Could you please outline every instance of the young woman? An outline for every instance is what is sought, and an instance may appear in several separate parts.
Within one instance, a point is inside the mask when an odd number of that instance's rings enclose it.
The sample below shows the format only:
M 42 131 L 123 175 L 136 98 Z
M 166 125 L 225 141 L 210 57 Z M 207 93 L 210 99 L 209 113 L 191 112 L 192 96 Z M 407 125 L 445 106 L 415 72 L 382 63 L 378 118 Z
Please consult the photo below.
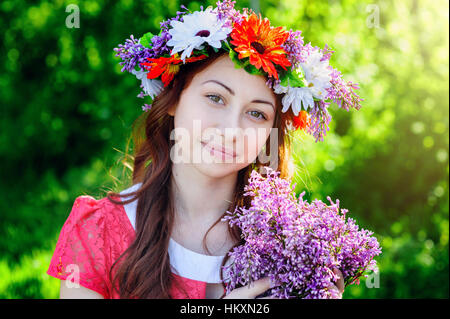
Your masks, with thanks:
M 207 49 L 207 55 L 195 60 L 187 55 L 186 63 L 173 64 L 162 73 L 163 86 L 154 99 L 150 110 L 137 119 L 133 136 L 135 147 L 132 187 L 118 193 L 109 193 L 107 197 L 97 200 L 90 196 L 81 196 L 76 199 L 71 212 L 63 227 L 47 273 L 61 280 L 60 298 L 256 298 L 274 285 L 268 278 L 263 278 L 248 286 L 237 288 L 225 296 L 226 275 L 220 268 L 230 262 L 226 254 L 234 247 L 243 243 L 239 229 L 231 228 L 222 218 L 227 211 L 234 211 L 235 206 L 249 206 L 249 199 L 243 196 L 243 189 L 253 169 L 263 172 L 263 166 L 272 166 L 279 171 L 282 178 L 291 178 L 293 174 L 290 152 L 291 140 L 289 125 L 296 121 L 295 112 L 285 112 L 282 98 L 288 93 L 278 94 L 267 84 L 270 76 L 253 72 L 237 67 L 228 51 Z M 331 288 L 343 293 L 344 285 L 341 272 L 335 269 L 340 278 Z M 144 92 L 150 95 L 149 78 L 157 79 L 159 73 L 143 79 Z M 157 70 L 157 58 L 147 58 L 142 61 L 151 61 L 153 70 Z M 252 46 L 258 54 L 265 49 L 253 43 Z M 175 43 L 172 53 L 177 59 L 176 47 Z M 172 39 L 177 40 L 176 33 L 171 32 Z M 185 15 L 184 24 L 190 20 Z M 138 75 L 133 65 L 132 73 Z M 203 50 L 197 43 L 196 50 Z

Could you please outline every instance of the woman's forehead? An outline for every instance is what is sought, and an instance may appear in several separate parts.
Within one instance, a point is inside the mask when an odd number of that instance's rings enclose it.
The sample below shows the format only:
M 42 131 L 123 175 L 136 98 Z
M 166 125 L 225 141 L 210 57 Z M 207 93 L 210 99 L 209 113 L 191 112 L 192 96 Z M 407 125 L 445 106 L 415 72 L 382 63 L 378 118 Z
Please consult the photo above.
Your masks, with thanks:
M 267 86 L 265 77 L 251 74 L 241 68 L 236 68 L 233 61 L 229 57 L 228 55 L 223 55 L 218 58 L 206 68 L 197 74 L 194 79 L 197 85 L 217 85 L 217 81 L 224 84 L 238 95 L 256 95 L 261 98 L 264 97 L 273 101 L 276 100 L 273 91 Z

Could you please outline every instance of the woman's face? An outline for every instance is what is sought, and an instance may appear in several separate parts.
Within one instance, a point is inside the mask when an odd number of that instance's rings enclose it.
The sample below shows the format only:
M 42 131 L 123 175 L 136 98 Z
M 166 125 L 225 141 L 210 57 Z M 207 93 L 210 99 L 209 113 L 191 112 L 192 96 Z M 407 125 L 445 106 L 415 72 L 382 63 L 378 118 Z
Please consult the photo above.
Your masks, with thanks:
M 206 68 L 194 76 L 189 86 L 184 89 L 180 97 L 178 105 L 168 113 L 174 117 L 175 134 L 170 137 L 175 141 L 175 145 L 171 152 L 171 159 L 175 162 L 190 163 L 203 173 L 217 177 L 234 173 L 254 162 L 271 133 L 276 113 L 276 99 L 272 90 L 265 84 L 266 80 L 263 76 L 252 75 L 240 68 L 236 68 L 229 56 L 225 54 L 218 58 Z M 221 152 L 221 148 L 225 149 L 225 153 Z

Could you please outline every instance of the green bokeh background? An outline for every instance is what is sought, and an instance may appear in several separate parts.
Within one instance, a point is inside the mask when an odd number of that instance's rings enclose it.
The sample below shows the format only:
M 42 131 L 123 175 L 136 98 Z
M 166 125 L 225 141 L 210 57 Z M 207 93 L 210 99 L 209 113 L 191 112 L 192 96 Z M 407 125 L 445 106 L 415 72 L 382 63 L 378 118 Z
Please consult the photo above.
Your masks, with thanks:
M 257 1 L 238 1 L 236 8 L 251 7 L 268 17 L 273 25 L 302 30 L 305 41 L 321 47 L 327 44 L 335 50 L 330 63 L 344 73 L 344 78 L 361 84 L 360 94 L 364 99 L 362 110 L 347 112 L 333 105 L 331 129 L 324 142 L 315 144 L 311 136 L 298 135 L 295 145 L 295 158 L 299 167 L 295 180 L 298 192 L 305 190 L 307 199 L 340 199 L 340 203 L 361 226 L 374 231 L 383 249 L 379 258 L 379 286 L 370 288 L 365 280 L 346 289 L 343 298 L 449 298 L 448 262 L 449 214 L 449 109 L 449 4 L 446 0 L 430 1 L 416 0 L 388 1 L 261 0 Z M 141 113 L 142 100 L 137 98 L 139 82 L 131 74 L 122 74 L 112 49 L 132 34 L 139 37 L 148 31 L 158 33 L 159 22 L 175 15 L 181 3 L 171 0 L 131 1 L 35 1 L 7 0 L 0 3 L 1 56 L 0 69 L 1 128 L 0 139 L 0 189 L 3 199 L 0 203 L 0 298 L 59 298 L 59 280 L 45 274 L 61 228 L 77 196 L 87 194 L 101 199 L 107 190 L 120 190 L 127 185 L 130 171 L 123 166 L 133 120 Z M 80 11 L 80 28 L 67 28 L 65 24 L 68 4 L 78 4 Z M 184 1 L 192 11 L 215 3 Z

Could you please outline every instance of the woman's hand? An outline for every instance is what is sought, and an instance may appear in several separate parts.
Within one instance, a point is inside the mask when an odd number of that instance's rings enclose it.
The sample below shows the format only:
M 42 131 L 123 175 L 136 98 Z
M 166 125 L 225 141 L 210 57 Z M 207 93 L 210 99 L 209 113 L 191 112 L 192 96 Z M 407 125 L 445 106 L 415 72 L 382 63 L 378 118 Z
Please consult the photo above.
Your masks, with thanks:
M 270 296 L 266 297 L 256 298 L 257 296 L 262 294 L 269 289 L 274 287 L 269 277 L 264 277 L 250 284 L 233 290 L 227 295 L 222 299 L 273 299 L 274 297 Z M 338 277 L 336 284 L 331 284 L 328 288 L 336 291 L 337 299 L 342 299 L 342 295 L 345 287 L 342 272 L 338 269 L 334 267 L 333 271 Z
M 270 277 L 265 277 L 255 281 L 248 285 L 234 289 L 227 295 L 222 299 L 269 299 L 273 297 L 267 297 L 255 298 L 259 295 L 263 293 L 274 286 L 271 282 Z
M 342 296 L 344 291 L 345 285 L 343 275 L 341 271 L 339 269 L 335 268 L 334 267 L 333 271 L 338 277 L 336 284 L 333 284 L 327 288 L 335 290 L 336 293 L 334 295 L 337 297 L 333 299 L 342 299 Z M 276 297 L 269 296 L 267 297 L 257 298 L 260 299 L 273 299 Z
M 327 288 L 332 289 L 336 291 L 337 298 L 333 298 L 336 299 L 342 299 L 342 295 L 344 291 L 345 286 L 342 272 L 339 269 L 335 268 L 334 267 L 333 272 L 339 277 L 335 285 L 332 284 L 332 285 Z

